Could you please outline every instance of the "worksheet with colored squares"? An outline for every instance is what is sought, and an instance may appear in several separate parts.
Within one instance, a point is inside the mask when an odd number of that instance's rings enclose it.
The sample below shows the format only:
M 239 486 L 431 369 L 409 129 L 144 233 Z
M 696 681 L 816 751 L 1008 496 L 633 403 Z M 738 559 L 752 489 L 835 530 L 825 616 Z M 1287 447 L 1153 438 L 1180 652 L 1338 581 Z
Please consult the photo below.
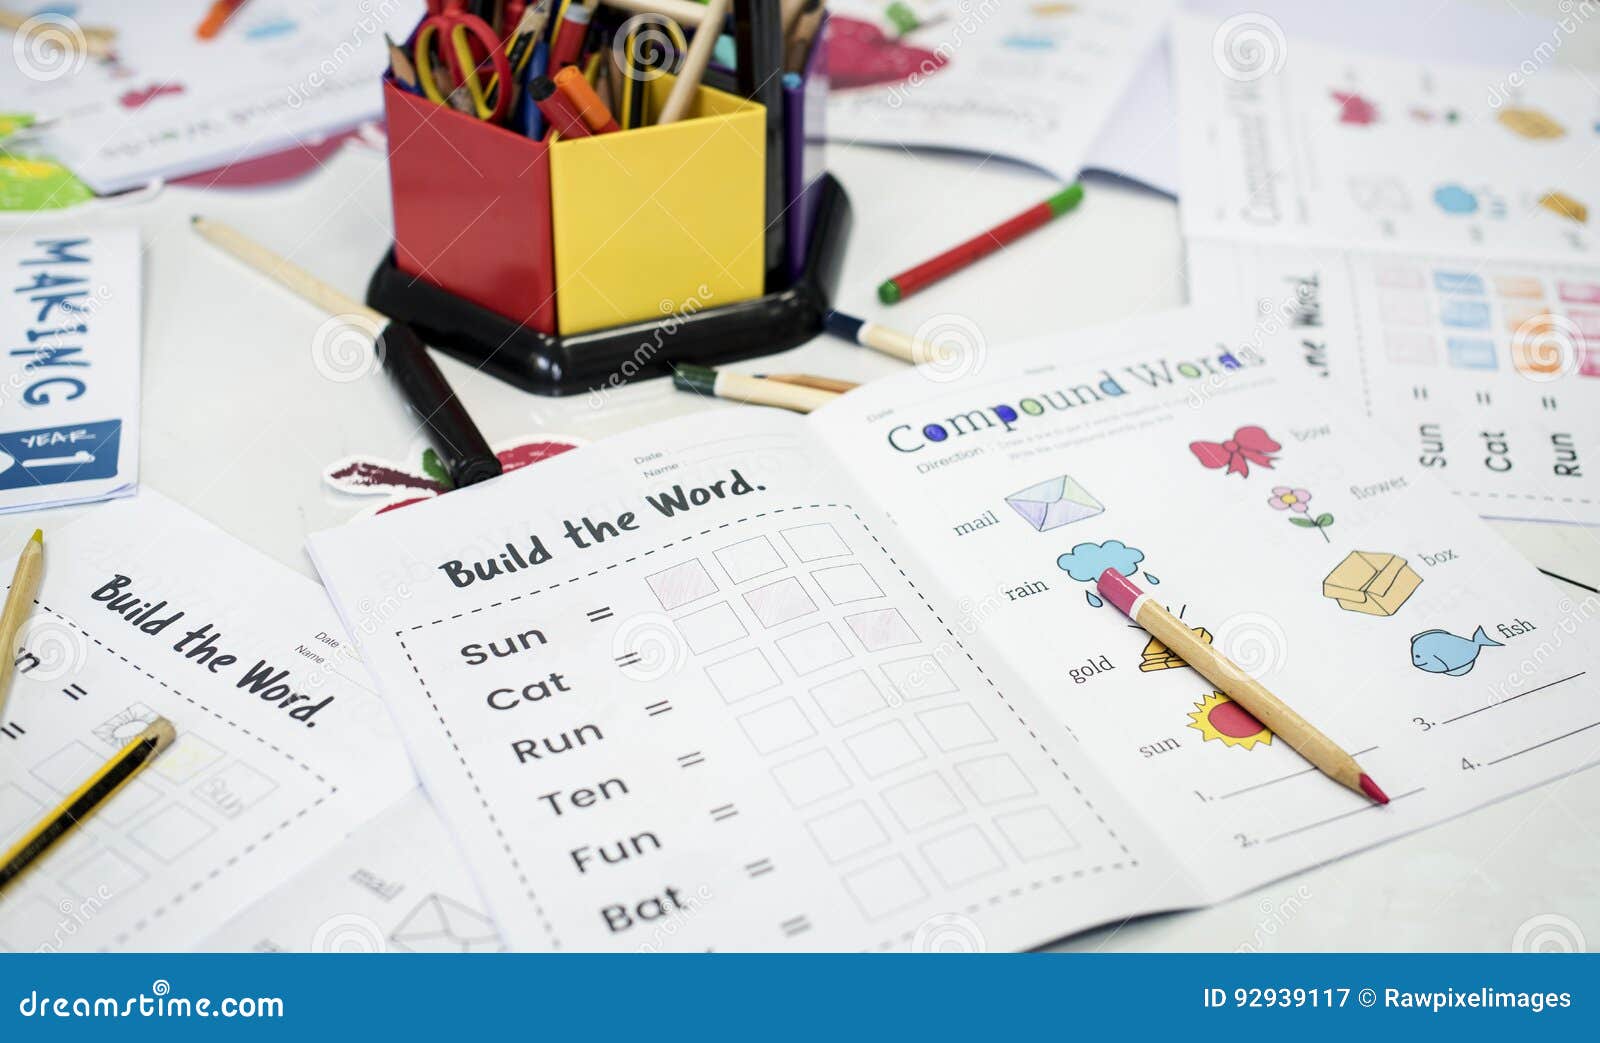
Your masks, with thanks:
M 0 895 L 0 951 L 185 950 L 343 840 L 347 832 L 414 789 L 414 778 L 386 712 L 371 691 L 322 592 L 304 578 L 258 554 L 147 487 L 136 497 L 100 507 L 46 536 L 46 573 L 32 613 L 19 634 L 13 690 L 0 725 L 0 846 L 9 847 L 160 715 L 174 724 L 177 741 Z
M 1600 268 L 1193 240 L 1189 245 L 1192 302 L 1250 324 L 1250 341 L 1281 363 L 1296 367 L 1378 421 L 1416 464 L 1432 473 L 1480 516 L 1600 525 L 1600 482 L 1595 455 L 1600 444 Z
M 1600 115 L 1593 84 L 1583 74 L 1552 67 L 1546 54 L 1516 66 L 1407 62 L 1288 38 L 1270 17 L 1242 14 L 1228 19 L 1185 13 L 1174 22 L 1173 43 L 1183 185 L 1181 213 L 1186 236 L 1302 245 L 1306 243 L 1582 264 L 1594 256 L 1593 220 L 1600 203 L 1591 159 L 1600 143 Z M 1476 313 L 1463 305 L 1459 318 L 1471 324 Z

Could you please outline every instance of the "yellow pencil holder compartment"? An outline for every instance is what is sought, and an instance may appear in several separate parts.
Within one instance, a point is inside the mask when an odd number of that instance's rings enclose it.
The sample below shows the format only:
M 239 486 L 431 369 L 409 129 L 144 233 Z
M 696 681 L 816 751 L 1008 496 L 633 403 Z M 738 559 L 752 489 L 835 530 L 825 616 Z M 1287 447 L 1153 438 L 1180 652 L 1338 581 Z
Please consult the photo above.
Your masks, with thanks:
M 763 294 L 765 111 L 763 105 L 705 86 L 699 87 L 687 116 L 679 122 L 551 143 L 549 153 L 558 329 L 566 335 L 692 312 L 757 297 Z M 645 83 L 646 112 L 658 111 L 672 90 L 675 76 L 663 74 Z

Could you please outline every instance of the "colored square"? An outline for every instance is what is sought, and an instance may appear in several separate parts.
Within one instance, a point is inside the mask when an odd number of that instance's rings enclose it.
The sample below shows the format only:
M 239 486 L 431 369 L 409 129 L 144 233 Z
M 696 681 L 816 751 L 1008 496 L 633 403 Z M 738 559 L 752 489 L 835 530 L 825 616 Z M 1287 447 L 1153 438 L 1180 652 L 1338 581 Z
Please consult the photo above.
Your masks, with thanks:
M 1475 273 L 1454 271 L 1436 270 L 1433 277 L 1435 289 L 1442 293 L 1465 294 L 1481 296 L 1486 292 L 1482 278 Z
M 1570 303 L 1600 305 L 1600 284 L 1575 282 L 1562 280 L 1558 284 L 1558 294 L 1561 300 Z
M 1458 368 L 1480 370 L 1497 370 L 1496 346 L 1492 340 L 1477 338 L 1449 338 L 1447 342 L 1447 357 L 1450 365 Z
M 718 588 L 715 582 L 697 558 L 645 577 L 645 581 L 651 589 L 664 610 L 669 612 L 700 599 L 715 594 Z
M 1496 293 L 1503 298 L 1540 299 L 1544 297 L 1544 286 L 1540 278 L 1529 276 L 1495 276 L 1494 281 Z
M 846 616 L 845 621 L 867 650 L 875 651 L 912 644 L 918 642 L 918 637 L 898 609 L 888 608 Z
M 1460 298 L 1445 298 L 1440 301 L 1439 314 L 1441 323 L 1450 327 L 1466 329 L 1489 329 L 1491 324 L 1491 311 L 1487 302 L 1477 300 Z
M 817 606 L 797 579 L 791 576 L 747 592 L 744 597 L 751 611 L 762 625 L 770 628 L 817 611 Z
M 150 770 L 177 784 L 184 784 L 218 761 L 223 755 L 221 750 L 194 732 L 186 732 L 179 735 L 173 744 L 151 766 Z

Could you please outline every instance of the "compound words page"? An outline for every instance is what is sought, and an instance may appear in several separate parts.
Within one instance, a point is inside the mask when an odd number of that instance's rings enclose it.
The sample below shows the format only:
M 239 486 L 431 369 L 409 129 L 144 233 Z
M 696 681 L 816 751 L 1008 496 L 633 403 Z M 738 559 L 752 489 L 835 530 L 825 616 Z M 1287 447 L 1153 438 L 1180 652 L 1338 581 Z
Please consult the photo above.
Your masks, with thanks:
M 1414 464 L 1436 475 L 1472 512 L 1488 517 L 1600 525 L 1600 480 L 1593 455 L 1600 444 L 1600 268 L 1452 257 L 1190 240 L 1191 301 L 1221 314 L 1231 313 L 1253 323 L 1250 339 L 1263 353 L 1305 373 L 1378 422 Z
M 1025 947 L 1122 914 L 1194 901 L 1193 893 L 1169 895 L 1176 864 L 1009 671 L 974 659 L 954 607 L 940 603 L 931 578 L 907 559 L 871 495 L 842 477 L 796 416 L 747 407 L 729 407 L 614 438 L 444 497 L 313 536 L 311 552 L 342 612 L 385 605 L 383 626 L 356 629 L 433 799 L 461 845 L 506 943 L 516 949 L 659 951 Z
M 10 845 L 159 715 L 176 726 L 176 742 L 0 897 L 0 951 L 184 950 L 324 854 L 356 827 L 416 786 L 400 739 L 321 589 L 146 487 L 135 498 L 93 507 L 68 526 L 46 533 L 44 578 L 32 614 L 19 633 L 13 689 L 0 724 L 0 845 Z
M 1177 314 L 1019 344 L 944 370 L 925 367 L 857 389 L 809 417 L 814 429 L 884 505 L 896 529 L 937 576 L 983 657 L 1015 666 L 1127 800 L 1140 810 L 1215 898 L 1400 834 L 1594 762 L 1600 745 L 1600 708 L 1594 699 L 1599 601 L 1569 599 L 1401 453 L 1373 436 L 1365 419 L 1322 397 L 1298 372 L 1210 331 L 1199 315 Z M 1393 799 L 1381 808 L 1321 776 L 1275 735 L 1096 595 L 1094 581 L 1108 567 L 1127 575 L 1359 759 Z

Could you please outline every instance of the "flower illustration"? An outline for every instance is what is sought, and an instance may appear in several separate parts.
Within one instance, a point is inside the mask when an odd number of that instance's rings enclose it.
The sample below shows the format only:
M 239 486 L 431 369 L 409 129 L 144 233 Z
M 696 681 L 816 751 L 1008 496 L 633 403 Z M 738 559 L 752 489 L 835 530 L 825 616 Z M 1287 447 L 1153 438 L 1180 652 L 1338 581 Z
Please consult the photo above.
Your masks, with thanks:
M 1333 524 L 1334 519 L 1331 513 L 1323 513 L 1312 516 L 1309 509 L 1309 502 L 1313 496 L 1308 490 L 1286 486 L 1277 486 L 1272 489 L 1272 493 L 1266 501 L 1273 510 L 1290 512 L 1289 522 L 1297 527 L 1315 529 L 1321 534 L 1326 542 L 1332 542 L 1325 530 Z
M 1304 489 L 1296 489 L 1285 486 L 1273 487 L 1268 503 L 1275 510 L 1290 510 L 1302 514 L 1309 512 L 1308 503 L 1312 495 Z

